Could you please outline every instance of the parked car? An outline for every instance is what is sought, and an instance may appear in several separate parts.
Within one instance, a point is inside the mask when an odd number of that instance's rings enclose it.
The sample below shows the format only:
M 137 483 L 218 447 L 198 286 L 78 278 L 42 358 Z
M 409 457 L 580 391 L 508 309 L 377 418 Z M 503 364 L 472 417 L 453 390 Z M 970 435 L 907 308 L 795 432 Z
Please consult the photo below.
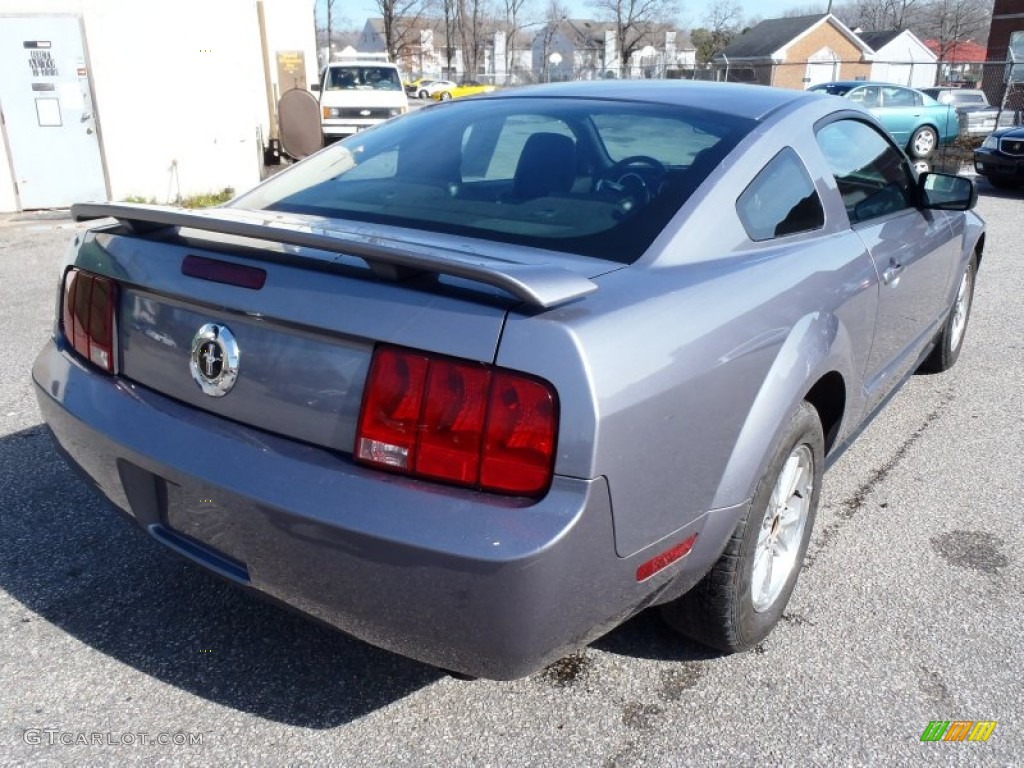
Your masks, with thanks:
M 431 90 L 431 98 L 441 101 L 492 92 L 495 90 L 495 86 L 481 83 L 474 81 L 465 81 L 457 86 L 439 88 Z
M 429 93 L 428 89 L 436 80 L 422 77 L 404 84 L 405 89 L 407 94 L 420 99 L 424 99 L 428 97 Z
M 433 98 L 434 94 L 443 90 L 456 88 L 457 84 L 453 81 L 447 80 L 436 80 L 420 90 L 427 95 L 420 97 L 423 98 Z
M 947 104 L 941 104 L 918 90 L 885 83 L 854 81 L 841 81 L 811 86 L 810 91 L 845 97 L 869 110 L 912 158 L 928 159 L 938 146 L 954 141 L 959 133 L 959 126 L 956 108 Z
M 777 625 L 794 588 L 813 527 L 824 472 L 912 372 L 952 367 L 961 352 L 985 236 L 971 179 L 933 173 L 914 176 L 905 155 L 867 112 L 802 92 L 724 83 L 607 81 L 514 89 L 411 113 L 316 153 L 220 208 L 196 211 L 119 203 L 78 204 L 75 219 L 114 217 L 76 236 L 60 280 L 54 327 L 31 372 L 40 408 L 63 454 L 92 478 L 93 485 L 162 544 L 232 582 L 266 593 L 378 646 L 466 675 L 509 679 L 532 672 L 654 605 L 680 633 L 728 653 L 753 648 Z
M 1008 127 L 1014 125 L 1014 112 L 990 106 L 985 92 L 979 89 L 959 88 L 923 88 L 922 92 L 941 103 L 956 107 L 961 132 L 969 136 L 986 136 L 999 127 Z
M 1024 127 L 1000 129 L 992 133 L 974 153 L 974 163 L 976 172 L 985 177 L 994 186 L 1002 188 L 1016 188 L 1024 186 Z

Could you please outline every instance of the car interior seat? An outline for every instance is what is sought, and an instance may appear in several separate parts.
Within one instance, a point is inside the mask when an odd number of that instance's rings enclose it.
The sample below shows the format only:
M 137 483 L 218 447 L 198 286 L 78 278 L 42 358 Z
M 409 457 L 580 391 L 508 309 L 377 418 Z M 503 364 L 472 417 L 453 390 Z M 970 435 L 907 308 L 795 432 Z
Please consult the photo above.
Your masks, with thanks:
M 576 175 L 576 142 L 570 137 L 562 134 L 546 132 L 531 135 L 525 143 L 518 161 L 513 180 L 512 197 L 518 200 L 526 200 L 534 198 L 567 193 L 572 189 Z

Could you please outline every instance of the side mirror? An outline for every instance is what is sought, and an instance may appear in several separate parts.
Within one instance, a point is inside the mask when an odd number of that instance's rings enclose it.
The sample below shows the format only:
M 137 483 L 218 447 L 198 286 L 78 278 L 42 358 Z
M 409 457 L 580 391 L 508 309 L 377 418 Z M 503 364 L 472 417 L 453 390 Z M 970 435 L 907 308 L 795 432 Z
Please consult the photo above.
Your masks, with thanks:
M 320 92 L 321 88 L 320 84 L 318 83 L 314 83 L 310 86 L 310 90 L 315 93 L 316 93 Z
M 977 187 L 972 179 L 965 177 L 949 174 L 930 172 L 924 172 L 919 175 L 917 184 L 920 206 L 927 209 L 963 211 L 969 210 L 975 207 L 978 198 Z

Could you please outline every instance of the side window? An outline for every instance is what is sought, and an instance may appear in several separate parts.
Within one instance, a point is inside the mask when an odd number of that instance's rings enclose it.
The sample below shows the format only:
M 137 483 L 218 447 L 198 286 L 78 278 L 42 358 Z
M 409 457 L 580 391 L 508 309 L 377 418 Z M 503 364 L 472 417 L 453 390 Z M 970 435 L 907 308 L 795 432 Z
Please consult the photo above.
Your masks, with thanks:
M 866 108 L 876 108 L 880 106 L 879 93 L 879 88 L 876 86 L 866 86 L 855 89 L 850 95 L 850 99 L 855 102 Z
M 872 219 L 912 207 L 914 178 L 904 155 L 870 125 L 856 120 L 840 120 L 824 126 L 817 134 L 817 141 L 835 178 L 851 224 Z
M 919 106 L 923 105 L 923 101 L 920 95 L 913 91 L 907 89 L 896 87 L 886 87 L 882 89 L 884 106 L 889 107 L 906 107 Z
M 792 149 L 786 148 L 773 158 L 758 174 L 737 200 L 736 207 L 739 217 L 751 240 L 762 241 L 787 235 L 819 229 L 824 226 L 824 214 L 820 199 L 802 162 Z

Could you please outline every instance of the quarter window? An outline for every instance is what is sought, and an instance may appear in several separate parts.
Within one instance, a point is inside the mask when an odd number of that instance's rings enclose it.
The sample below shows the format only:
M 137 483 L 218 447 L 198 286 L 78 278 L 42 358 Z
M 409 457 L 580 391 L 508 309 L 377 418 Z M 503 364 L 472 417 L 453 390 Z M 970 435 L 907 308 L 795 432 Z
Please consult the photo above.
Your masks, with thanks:
M 802 162 L 792 149 L 786 148 L 772 159 L 759 173 L 739 198 L 736 205 L 738 214 L 751 240 L 762 241 L 797 233 L 820 229 L 824 224 L 824 214 L 820 199 Z
M 817 134 L 817 141 L 835 178 L 851 224 L 890 214 L 913 206 L 913 176 L 904 155 L 874 128 L 865 123 L 854 120 L 840 120 L 824 126 Z

